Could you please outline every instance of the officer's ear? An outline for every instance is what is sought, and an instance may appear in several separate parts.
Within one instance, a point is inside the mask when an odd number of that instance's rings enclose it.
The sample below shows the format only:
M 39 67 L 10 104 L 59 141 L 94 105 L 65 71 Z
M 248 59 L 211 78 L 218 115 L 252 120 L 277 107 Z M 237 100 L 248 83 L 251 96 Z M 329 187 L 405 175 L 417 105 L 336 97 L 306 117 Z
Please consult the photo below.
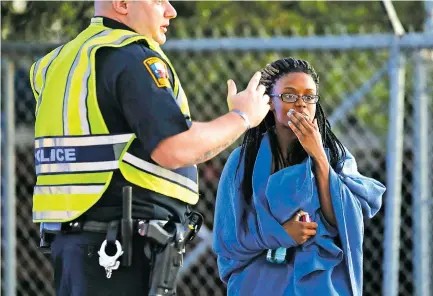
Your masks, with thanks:
M 128 12 L 128 5 L 127 1 L 123 0 L 115 0 L 111 1 L 113 9 L 118 13 L 124 15 L 126 15 Z

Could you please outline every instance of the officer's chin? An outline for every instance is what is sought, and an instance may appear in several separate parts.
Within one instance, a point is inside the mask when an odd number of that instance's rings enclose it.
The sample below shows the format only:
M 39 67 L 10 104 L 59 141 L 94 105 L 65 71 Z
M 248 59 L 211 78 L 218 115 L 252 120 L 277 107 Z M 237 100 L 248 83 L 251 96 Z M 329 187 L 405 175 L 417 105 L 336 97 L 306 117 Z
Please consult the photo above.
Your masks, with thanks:
M 159 45 L 163 45 L 166 41 L 167 38 L 166 38 L 165 34 L 162 33 L 158 35 L 155 39 L 155 40 Z

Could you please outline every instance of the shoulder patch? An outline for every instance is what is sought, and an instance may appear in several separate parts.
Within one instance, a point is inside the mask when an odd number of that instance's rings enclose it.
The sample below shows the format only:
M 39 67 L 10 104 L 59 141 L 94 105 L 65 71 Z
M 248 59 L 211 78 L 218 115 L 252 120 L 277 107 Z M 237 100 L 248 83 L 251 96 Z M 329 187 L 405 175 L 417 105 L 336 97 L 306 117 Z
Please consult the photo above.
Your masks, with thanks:
M 143 63 L 158 87 L 160 88 L 164 87 L 171 88 L 171 83 L 170 85 L 168 70 L 166 65 L 164 61 L 157 57 L 151 57 L 144 60 Z

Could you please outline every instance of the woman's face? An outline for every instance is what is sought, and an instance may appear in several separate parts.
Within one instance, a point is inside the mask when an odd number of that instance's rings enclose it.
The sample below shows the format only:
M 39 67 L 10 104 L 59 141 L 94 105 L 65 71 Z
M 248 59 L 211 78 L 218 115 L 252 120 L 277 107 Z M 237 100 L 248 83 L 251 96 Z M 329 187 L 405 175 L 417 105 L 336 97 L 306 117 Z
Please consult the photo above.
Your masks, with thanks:
M 294 73 L 289 73 L 281 77 L 275 84 L 271 94 L 277 95 L 284 94 L 290 94 L 299 96 L 296 102 L 285 102 L 281 96 L 280 97 L 276 96 L 272 97 L 271 105 L 271 109 L 274 114 L 276 124 L 284 127 L 290 129 L 288 123 L 289 119 L 287 114 L 291 108 L 292 109 L 297 112 L 301 113 L 308 118 L 311 123 L 315 117 L 316 109 L 316 105 L 315 103 L 305 103 L 301 96 L 316 95 L 317 93 L 316 84 L 311 76 L 302 72 L 296 72 Z M 307 97 L 312 102 L 313 97 Z

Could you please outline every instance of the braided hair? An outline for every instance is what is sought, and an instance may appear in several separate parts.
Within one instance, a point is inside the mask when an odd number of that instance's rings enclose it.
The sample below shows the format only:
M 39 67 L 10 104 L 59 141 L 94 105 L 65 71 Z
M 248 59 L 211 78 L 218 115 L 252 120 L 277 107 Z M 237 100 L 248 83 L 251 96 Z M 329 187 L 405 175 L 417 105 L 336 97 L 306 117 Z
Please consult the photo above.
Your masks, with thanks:
M 252 193 L 252 177 L 255 162 L 263 136 L 267 132 L 269 136 L 275 171 L 280 170 L 287 166 L 301 163 L 308 155 L 298 140 L 294 141 L 289 148 L 287 159 L 284 159 L 275 130 L 275 119 L 273 113 L 269 112 L 264 119 L 258 126 L 247 131 L 244 137 L 241 148 L 240 157 L 237 172 L 244 157 L 245 158 L 243 179 L 241 185 L 241 190 L 248 205 L 251 201 Z M 284 58 L 267 65 L 261 72 L 262 75 L 260 83 L 266 87 L 266 94 L 270 94 L 276 82 L 282 77 L 290 73 L 297 73 L 301 72 L 311 76 L 315 83 L 317 90 L 317 95 L 319 88 L 319 77 L 312 66 L 306 61 L 293 58 Z M 324 146 L 329 149 L 331 167 L 335 169 L 340 160 L 345 158 L 345 152 L 344 147 L 332 131 L 329 121 L 326 118 L 323 109 L 319 103 L 316 104 L 316 114 L 317 122 Z

